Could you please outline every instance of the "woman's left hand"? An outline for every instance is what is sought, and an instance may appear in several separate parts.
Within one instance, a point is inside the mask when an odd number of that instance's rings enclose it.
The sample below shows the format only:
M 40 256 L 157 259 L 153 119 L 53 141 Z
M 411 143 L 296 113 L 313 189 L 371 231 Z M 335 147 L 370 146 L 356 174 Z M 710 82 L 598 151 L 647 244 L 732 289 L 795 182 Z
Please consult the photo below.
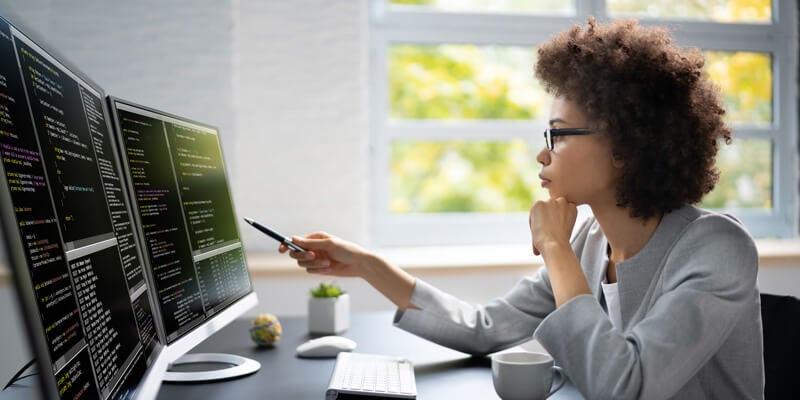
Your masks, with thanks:
M 563 196 L 555 199 L 541 200 L 535 202 L 530 211 L 529 220 L 529 224 L 532 236 L 532 240 L 533 250 L 535 255 L 541 255 L 550 245 L 559 244 L 569 246 L 569 241 L 577 216 L 577 208 L 575 204 L 568 202 Z

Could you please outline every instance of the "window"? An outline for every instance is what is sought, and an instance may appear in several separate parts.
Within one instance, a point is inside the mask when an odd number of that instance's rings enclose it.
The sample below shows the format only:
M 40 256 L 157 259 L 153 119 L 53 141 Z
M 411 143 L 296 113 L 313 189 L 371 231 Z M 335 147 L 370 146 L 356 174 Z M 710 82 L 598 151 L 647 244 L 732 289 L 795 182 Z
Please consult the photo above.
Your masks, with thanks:
M 700 48 L 706 53 L 706 69 L 722 91 L 729 123 L 734 127 L 734 145 L 722 147 L 717 163 L 723 174 L 717 186 L 699 206 L 732 212 L 758 237 L 794 236 L 797 232 L 797 38 L 795 34 L 797 11 L 792 3 L 766 0 L 729 0 L 652 2 L 647 0 L 578 0 L 573 3 L 560 0 L 382 0 L 372 2 L 370 72 L 370 123 L 372 154 L 372 239 L 377 246 L 470 243 L 524 243 L 529 237 L 526 214 L 534 201 L 548 194 L 538 186 L 536 154 L 542 146 L 540 132 L 546 127 L 551 99 L 533 76 L 537 44 L 592 15 L 600 20 L 634 17 L 643 23 L 669 26 L 679 46 Z

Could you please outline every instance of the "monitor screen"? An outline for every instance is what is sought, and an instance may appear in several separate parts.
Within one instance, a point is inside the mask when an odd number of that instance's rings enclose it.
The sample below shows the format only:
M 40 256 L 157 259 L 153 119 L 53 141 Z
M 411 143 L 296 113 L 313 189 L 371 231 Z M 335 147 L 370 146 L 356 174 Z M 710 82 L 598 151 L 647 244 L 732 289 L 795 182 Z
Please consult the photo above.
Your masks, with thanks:
M 133 197 L 134 211 L 153 279 L 156 299 L 167 343 L 172 343 L 223 312 L 252 292 L 252 288 L 226 174 L 218 131 L 214 127 L 114 98 L 108 98 L 111 108 Z
M 126 191 L 101 89 L 73 68 L 58 59 L 4 19 L 0 18 L 0 192 L 3 233 L 7 254 L 34 351 L 38 360 L 46 396 L 67 399 L 123 399 L 137 396 L 161 349 L 151 304 L 155 295 L 146 281 L 143 255 L 139 246 Z

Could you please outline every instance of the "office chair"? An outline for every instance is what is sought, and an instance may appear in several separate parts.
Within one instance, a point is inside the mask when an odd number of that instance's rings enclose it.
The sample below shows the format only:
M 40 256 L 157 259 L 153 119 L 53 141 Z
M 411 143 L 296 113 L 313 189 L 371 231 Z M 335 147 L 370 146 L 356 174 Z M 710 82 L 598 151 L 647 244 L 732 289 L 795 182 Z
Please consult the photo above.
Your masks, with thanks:
M 800 399 L 800 369 L 796 366 L 800 360 L 800 299 L 790 296 L 783 296 L 761 293 L 761 302 L 764 352 L 765 386 L 765 400 L 788 399 Z

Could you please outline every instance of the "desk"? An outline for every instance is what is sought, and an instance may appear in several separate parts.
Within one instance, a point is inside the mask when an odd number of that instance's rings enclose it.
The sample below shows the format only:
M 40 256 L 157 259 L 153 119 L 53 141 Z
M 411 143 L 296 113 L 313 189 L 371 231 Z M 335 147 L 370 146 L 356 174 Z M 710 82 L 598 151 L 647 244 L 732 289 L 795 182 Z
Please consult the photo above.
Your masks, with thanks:
M 255 359 L 261 363 L 261 369 L 255 374 L 234 380 L 204 384 L 183 384 L 163 383 L 159 394 L 158 399 L 223 399 L 236 400 L 259 399 L 323 399 L 336 359 L 302 359 L 295 356 L 295 347 L 308 339 L 306 317 L 280 317 L 283 328 L 283 336 L 274 348 L 258 348 L 248 338 L 248 320 L 237 320 L 191 351 L 231 353 Z M 432 343 L 392 326 L 393 313 L 389 312 L 359 313 L 351 315 L 351 329 L 341 334 L 356 341 L 358 345 L 355 352 L 402 356 L 414 362 L 418 396 L 419 400 L 460 399 L 498 399 L 492 384 L 490 360 L 486 358 L 473 358 L 465 354 Z M 550 399 L 583 399 L 576 387 L 569 382 Z

